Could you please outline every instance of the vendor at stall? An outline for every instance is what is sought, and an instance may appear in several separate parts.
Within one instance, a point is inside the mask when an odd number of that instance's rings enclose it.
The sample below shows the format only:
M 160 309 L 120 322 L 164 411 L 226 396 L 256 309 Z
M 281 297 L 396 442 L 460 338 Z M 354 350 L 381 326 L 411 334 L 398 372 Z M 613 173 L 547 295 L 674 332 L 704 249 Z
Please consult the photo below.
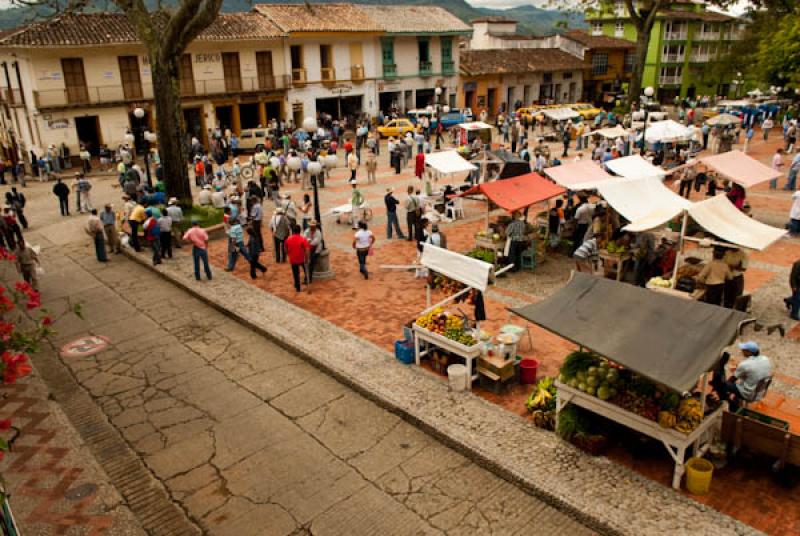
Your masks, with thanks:
M 522 254 L 526 248 L 527 242 L 525 237 L 526 231 L 526 226 L 525 221 L 521 219 L 519 211 L 515 211 L 512 215 L 512 220 L 506 228 L 506 237 L 510 240 L 509 253 L 509 257 L 514 266 L 512 271 L 517 272 L 520 270 L 522 262 Z
M 745 359 L 738 365 L 732 375 L 725 384 L 720 394 L 720 399 L 729 401 L 730 412 L 736 412 L 742 402 L 755 401 L 758 395 L 757 391 L 760 383 L 771 376 L 772 372 L 771 365 L 769 358 L 760 354 L 760 346 L 752 340 L 738 345 Z
M 722 305 L 725 286 L 732 276 L 730 268 L 723 259 L 724 255 L 724 249 L 715 246 L 712 254 L 713 258 L 696 277 L 697 282 L 704 283 L 706 288 L 704 298 L 704 302 L 714 305 Z
M 729 308 L 733 308 L 738 298 L 743 295 L 744 289 L 744 273 L 747 269 L 748 265 L 748 254 L 741 248 L 727 248 L 724 253 L 723 260 L 728 266 L 731 272 L 731 278 L 726 282 L 724 292 L 724 307 Z

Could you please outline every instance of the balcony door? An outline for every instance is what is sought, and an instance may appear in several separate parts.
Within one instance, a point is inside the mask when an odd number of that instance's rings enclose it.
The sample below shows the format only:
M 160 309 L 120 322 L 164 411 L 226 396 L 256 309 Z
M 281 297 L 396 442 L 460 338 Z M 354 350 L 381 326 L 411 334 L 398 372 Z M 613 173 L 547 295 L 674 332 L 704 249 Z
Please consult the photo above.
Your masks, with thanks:
M 256 63 L 259 88 L 263 90 L 268 90 L 275 89 L 275 82 L 273 68 L 272 51 L 260 51 L 256 53 Z
M 242 83 L 239 56 L 238 52 L 227 52 L 222 54 L 225 87 L 227 92 L 238 92 L 242 90 Z
M 71 104 L 83 104 L 89 101 L 88 91 L 82 58 L 62 58 L 61 63 L 67 98 L 67 102 Z
M 123 95 L 126 100 L 142 99 L 143 95 L 138 58 L 137 56 L 119 56 L 118 60 L 123 90 Z
M 190 53 L 186 53 L 181 56 L 180 63 L 180 87 L 181 95 L 187 96 L 195 94 L 195 85 L 193 73 L 192 57 Z

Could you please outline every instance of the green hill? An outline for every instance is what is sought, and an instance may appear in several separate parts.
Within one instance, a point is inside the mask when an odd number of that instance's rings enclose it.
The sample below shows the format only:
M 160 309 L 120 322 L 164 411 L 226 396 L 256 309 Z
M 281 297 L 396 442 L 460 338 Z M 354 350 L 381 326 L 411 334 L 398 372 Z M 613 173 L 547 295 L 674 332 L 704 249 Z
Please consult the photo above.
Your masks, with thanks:
M 544 9 L 533 6 L 522 6 L 504 10 L 473 7 L 464 0 L 350 0 L 355 3 L 380 4 L 436 5 L 445 8 L 466 22 L 485 16 L 505 16 L 519 21 L 518 28 L 521 33 L 546 34 L 562 31 L 566 28 L 585 27 L 583 16 L 575 13 Z M 0 30 L 10 29 L 26 23 L 38 17 L 44 16 L 53 12 L 42 8 L 37 12 L 33 7 L 14 7 L 0 10 Z M 226 12 L 249 11 L 254 3 L 285 3 L 285 0 L 224 0 L 222 11 Z M 89 5 L 84 11 L 100 11 L 110 4 L 99 0 L 90 0 Z M 315 2 L 336 1 L 342 0 L 314 0 Z M 146 4 L 155 4 L 151 0 Z

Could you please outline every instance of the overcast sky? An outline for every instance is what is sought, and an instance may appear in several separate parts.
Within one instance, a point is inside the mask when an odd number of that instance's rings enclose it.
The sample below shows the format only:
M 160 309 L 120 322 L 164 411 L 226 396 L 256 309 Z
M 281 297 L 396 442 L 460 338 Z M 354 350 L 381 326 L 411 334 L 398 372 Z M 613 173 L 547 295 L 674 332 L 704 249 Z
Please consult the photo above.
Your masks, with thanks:
M 470 4 L 477 7 L 483 7 L 499 9 L 503 9 L 526 5 L 533 5 L 544 8 L 554 9 L 560 6 L 567 6 L 565 5 L 577 6 L 580 2 L 576 0 L 555 0 L 551 1 L 547 0 L 465 0 Z M 733 14 L 741 14 L 744 10 L 747 4 L 747 0 L 739 0 L 737 4 L 729 11 Z

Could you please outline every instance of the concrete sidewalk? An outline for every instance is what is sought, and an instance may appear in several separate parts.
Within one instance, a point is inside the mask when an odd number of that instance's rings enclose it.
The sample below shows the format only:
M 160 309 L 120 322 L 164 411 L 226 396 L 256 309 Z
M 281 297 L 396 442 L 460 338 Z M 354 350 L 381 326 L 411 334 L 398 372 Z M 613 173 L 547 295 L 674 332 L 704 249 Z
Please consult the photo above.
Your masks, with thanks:
M 215 272 L 213 281 L 195 282 L 190 257 L 180 252 L 175 258 L 153 269 L 146 254 L 129 254 L 132 258 L 252 329 L 269 337 L 379 404 L 418 426 L 474 460 L 546 501 L 575 515 L 583 522 L 603 532 L 634 535 L 693 532 L 705 534 L 757 534 L 755 529 L 700 504 L 607 459 L 590 457 L 548 432 L 535 428 L 528 422 L 469 393 L 451 393 L 445 383 L 418 368 L 401 365 L 386 351 L 334 325 L 265 292 L 255 292 L 252 286 L 224 272 Z

